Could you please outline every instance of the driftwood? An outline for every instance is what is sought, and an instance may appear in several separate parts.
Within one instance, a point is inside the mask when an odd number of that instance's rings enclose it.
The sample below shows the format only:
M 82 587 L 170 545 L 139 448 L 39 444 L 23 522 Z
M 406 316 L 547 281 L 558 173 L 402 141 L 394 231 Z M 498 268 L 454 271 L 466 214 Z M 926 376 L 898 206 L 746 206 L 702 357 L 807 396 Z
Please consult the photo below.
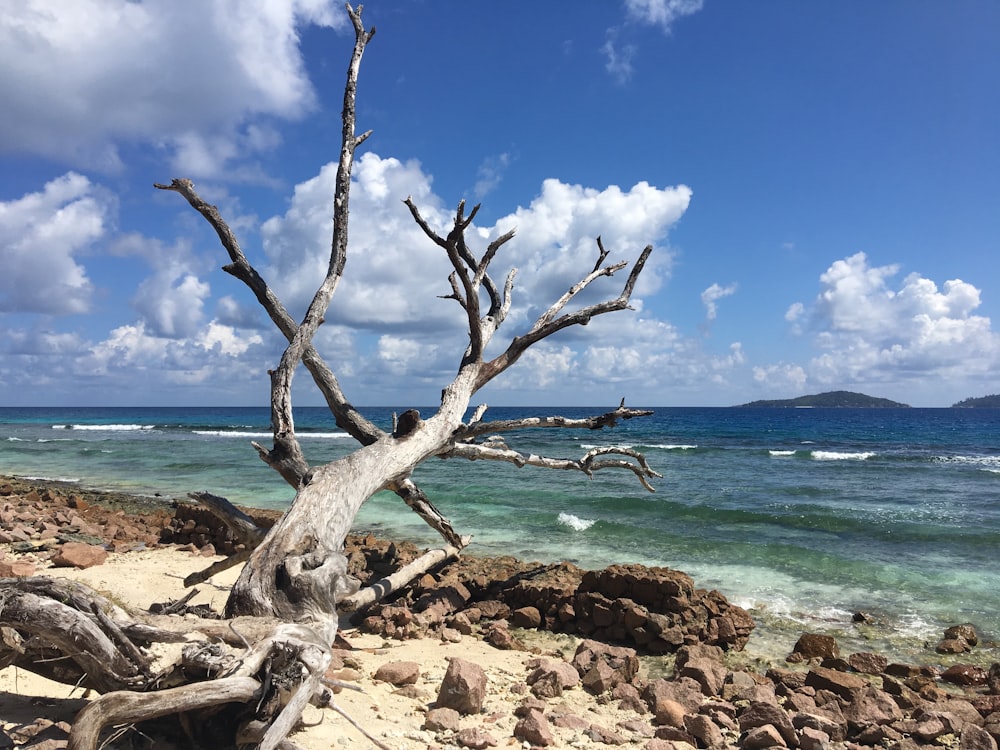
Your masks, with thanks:
M 181 713 L 189 726 L 206 726 L 218 719 L 218 705 L 229 704 L 223 725 L 236 741 L 264 748 L 294 747 L 286 737 L 299 721 L 305 704 L 332 706 L 330 688 L 322 682 L 338 627 L 339 609 L 363 607 L 461 551 L 471 540 L 456 531 L 411 477 L 414 467 L 431 458 L 490 460 L 584 472 L 612 469 L 631 471 L 645 487 L 658 475 L 639 453 L 626 449 L 596 449 L 575 460 L 538 456 L 511 449 L 498 435 L 528 428 L 602 429 L 650 412 L 624 406 L 582 421 L 552 417 L 484 423 L 485 404 L 466 422 L 464 418 L 475 393 L 516 363 L 530 347 L 565 329 L 588 324 L 594 317 L 628 309 L 633 290 L 653 247 L 647 246 L 634 262 L 616 297 L 579 306 L 579 296 L 593 284 L 628 268 L 627 261 L 608 262 L 610 253 L 597 237 L 597 261 L 522 334 L 511 338 L 491 360 L 485 353 L 510 312 L 517 269 L 509 270 L 502 285 L 492 280 L 490 266 L 514 235 L 513 228 L 496 238 L 479 254 L 465 240 L 479 208 L 459 202 L 450 228 L 443 234 L 428 224 L 410 197 L 404 201 L 414 221 L 450 260 L 449 293 L 443 296 L 463 309 L 469 344 L 459 355 L 454 379 L 444 386 L 436 413 L 424 417 L 412 410 L 402 413 L 388 433 L 365 418 L 347 399 L 333 370 L 312 345 L 345 268 L 348 247 L 349 199 L 355 151 L 371 133 L 355 134 L 357 78 L 363 53 L 375 32 L 363 27 L 360 10 L 347 6 L 356 36 L 344 90 L 340 152 L 333 201 L 333 232 L 328 269 L 301 321 L 296 322 L 242 252 L 238 240 L 216 208 L 205 202 L 186 178 L 155 186 L 179 194 L 213 226 L 231 262 L 223 269 L 247 285 L 288 343 L 271 376 L 272 447 L 253 444 L 260 458 L 296 490 L 290 507 L 266 533 L 224 499 L 205 493 L 193 497 L 228 524 L 248 550 L 187 579 L 190 585 L 240 561 L 244 565 L 226 603 L 226 623 L 127 613 L 86 588 L 39 579 L 0 581 L 0 665 L 12 664 L 103 693 L 80 713 L 71 733 L 70 748 L 96 749 L 106 726 Z M 363 502 L 382 489 L 394 492 L 442 536 L 446 545 L 361 593 L 348 573 L 343 543 Z M 322 466 L 311 466 L 296 436 L 290 388 L 300 363 L 309 372 L 338 424 L 361 445 L 354 453 Z M 188 640 L 176 662 L 154 666 L 145 649 L 154 641 L 173 641 Z

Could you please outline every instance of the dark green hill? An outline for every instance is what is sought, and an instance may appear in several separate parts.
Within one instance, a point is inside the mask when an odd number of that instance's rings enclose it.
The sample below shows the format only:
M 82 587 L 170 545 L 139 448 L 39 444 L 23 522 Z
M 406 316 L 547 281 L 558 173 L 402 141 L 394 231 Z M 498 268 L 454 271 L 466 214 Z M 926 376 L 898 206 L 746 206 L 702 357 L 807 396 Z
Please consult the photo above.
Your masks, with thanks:
M 954 408 L 998 407 L 1000 407 L 1000 394 L 995 394 L 976 398 L 968 398 L 953 405 Z
M 863 394 L 845 391 L 834 391 L 818 394 L 802 396 L 797 398 L 781 400 L 761 400 L 741 405 L 747 407 L 801 408 L 806 407 L 813 407 L 828 408 L 832 407 L 845 408 L 908 408 L 909 405 L 882 398 L 873 397 Z

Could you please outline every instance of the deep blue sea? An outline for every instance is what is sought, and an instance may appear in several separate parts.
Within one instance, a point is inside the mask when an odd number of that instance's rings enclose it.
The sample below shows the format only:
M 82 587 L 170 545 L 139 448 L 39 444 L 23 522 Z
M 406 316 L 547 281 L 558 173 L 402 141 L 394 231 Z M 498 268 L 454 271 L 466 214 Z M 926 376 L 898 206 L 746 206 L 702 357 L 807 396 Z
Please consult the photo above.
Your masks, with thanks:
M 601 472 L 592 479 L 573 473 L 458 460 L 431 460 L 414 476 L 460 533 L 474 535 L 473 552 L 511 554 L 540 561 L 570 560 L 587 568 L 625 561 L 668 566 L 689 572 L 701 588 L 716 588 L 755 614 L 761 639 L 777 639 L 775 649 L 786 653 L 801 630 L 828 632 L 842 640 L 842 650 L 882 650 L 903 659 L 936 642 L 945 626 L 972 621 L 986 639 L 1000 640 L 1000 409 L 842 409 L 664 408 L 609 431 L 538 430 L 507 434 L 510 447 L 551 456 L 578 457 L 593 445 L 626 445 L 641 449 L 662 477 L 650 494 L 627 472 Z M 240 504 L 282 508 L 294 492 L 257 458 L 249 440 L 267 442 L 270 436 L 267 408 L 0 408 L 0 474 L 68 480 L 87 486 L 170 498 L 205 489 Z M 357 527 L 433 545 L 440 539 L 391 494 L 382 493 L 364 506 Z M 315 465 L 350 451 L 354 443 L 337 428 L 324 407 L 296 410 L 296 427 L 309 460 Z M 493 408 L 487 420 L 554 412 L 568 417 L 599 413 L 602 409 L 538 410 Z M 364 409 L 377 423 L 390 425 L 392 409 Z M 859 627 L 850 621 L 858 610 L 872 614 L 877 625 Z

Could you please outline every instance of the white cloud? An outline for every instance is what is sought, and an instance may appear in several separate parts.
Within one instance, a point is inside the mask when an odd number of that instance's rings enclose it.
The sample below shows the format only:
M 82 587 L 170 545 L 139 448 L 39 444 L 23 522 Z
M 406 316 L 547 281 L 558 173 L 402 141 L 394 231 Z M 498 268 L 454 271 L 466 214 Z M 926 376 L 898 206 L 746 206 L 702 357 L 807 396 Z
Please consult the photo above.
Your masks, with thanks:
M 504 172 L 510 164 L 512 157 L 510 153 L 506 152 L 488 157 L 482 162 L 477 170 L 477 177 L 473 192 L 474 196 L 478 201 L 494 190 L 502 181 Z
M 210 293 L 210 285 L 191 274 L 175 267 L 162 270 L 141 282 L 131 303 L 150 326 L 153 334 L 168 338 L 184 338 L 195 334 L 202 324 L 204 304 Z
M 379 334 L 376 350 L 358 366 L 364 370 L 366 389 L 382 385 L 388 392 L 390 379 L 406 373 L 409 382 L 432 382 L 437 390 L 451 376 L 468 341 L 463 310 L 452 300 L 436 299 L 451 292 L 447 279 L 451 268 L 443 250 L 428 239 L 413 221 L 401 200 L 410 194 L 429 224 L 446 235 L 454 218 L 431 188 L 431 179 L 416 161 L 405 162 L 368 152 L 355 165 L 351 204 L 350 248 L 345 273 L 327 316 L 328 324 Z M 600 190 L 546 179 L 534 200 L 488 226 L 473 227 L 468 236 L 473 252 L 481 254 L 490 240 L 515 227 L 516 237 L 504 246 L 492 265 L 493 278 L 501 286 L 511 266 L 518 269 L 511 312 L 495 341 L 493 352 L 532 323 L 541 313 L 593 267 L 599 252 L 595 238 L 601 234 L 611 261 L 634 261 L 647 243 L 657 245 L 633 296 L 633 308 L 643 310 L 643 295 L 654 295 L 669 275 L 673 256 L 665 242 L 670 228 L 688 207 L 692 191 L 685 186 L 658 188 L 641 181 L 627 190 L 613 185 Z M 331 228 L 331 200 L 336 165 L 329 164 L 316 177 L 297 186 L 288 211 L 263 223 L 262 237 L 269 264 L 260 271 L 299 319 L 327 269 Z M 514 368 L 526 375 L 506 374 L 501 388 L 539 387 L 539 376 L 548 384 L 569 372 L 571 362 L 580 363 L 579 346 L 612 347 L 604 352 L 614 360 L 615 378 L 647 378 L 636 363 L 673 343 L 674 330 L 652 322 L 637 323 L 637 312 L 624 312 L 608 323 L 598 319 L 581 331 L 568 330 Z M 610 279 L 602 279 L 569 308 L 620 294 L 627 269 Z M 574 374 L 575 381 L 587 385 L 604 368 L 613 368 L 595 355 L 593 373 Z M 634 353 L 619 349 L 618 341 L 630 341 L 637 334 L 642 342 Z M 628 374 L 635 363 L 641 374 Z
M 625 0 L 626 11 L 629 19 L 642 23 L 659 26 L 665 33 L 669 33 L 674 22 L 679 18 L 696 13 L 702 9 L 704 4 L 703 0 Z
M 637 52 L 637 47 L 632 44 L 619 42 L 619 31 L 616 27 L 607 30 L 605 44 L 600 48 L 605 57 L 605 70 L 617 80 L 620 85 L 629 81 L 634 71 L 633 60 Z
M 6 113 L 0 120 L 0 148 L 68 160 L 84 166 L 112 169 L 121 166 L 117 143 L 141 141 L 166 146 L 199 176 L 216 172 L 231 157 L 235 141 L 243 148 L 270 148 L 275 133 L 266 134 L 252 119 L 259 117 L 297 118 L 313 107 L 315 98 L 301 59 L 297 29 L 306 24 L 345 26 L 347 16 L 330 0 L 145 0 L 25 0 L 8 5 L 0 17 L 0 94 Z
M 41 192 L 31 193 L 13 201 L 0 203 L 0 258 L 3 268 L 0 278 L 0 310 L 54 314 L 84 313 L 89 309 L 94 286 L 76 257 L 105 235 L 113 208 L 113 199 L 83 176 L 71 172 L 47 183 Z
M 980 304 L 980 291 L 971 284 L 958 279 L 946 281 L 942 289 L 933 281 L 912 272 L 897 288 L 890 283 L 900 270 L 897 265 L 871 267 L 864 252 L 834 262 L 820 278 L 822 288 L 808 314 L 810 328 L 815 334 L 815 343 L 826 351 L 809 364 L 810 375 L 820 383 L 891 382 L 935 378 L 967 377 L 992 372 L 1000 362 L 1000 336 L 992 331 L 990 318 L 973 314 Z M 807 315 L 805 306 L 792 305 L 785 317 L 797 324 Z
M 714 283 L 702 292 L 701 297 L 702 303 L 706 309 L 706 318 L 710 321 L 715 320 L 717 316 L 717 304 L 718 300 L 734 294 L 737 289 L 737 284 L 733 283 L 725 287 L 720 286 L 718 283 Z

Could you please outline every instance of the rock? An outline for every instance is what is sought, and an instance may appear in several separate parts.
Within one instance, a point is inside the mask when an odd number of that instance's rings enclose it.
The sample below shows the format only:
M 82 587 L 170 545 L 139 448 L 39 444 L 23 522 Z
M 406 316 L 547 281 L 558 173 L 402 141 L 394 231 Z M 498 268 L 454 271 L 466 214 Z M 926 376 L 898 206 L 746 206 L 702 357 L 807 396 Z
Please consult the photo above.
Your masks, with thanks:
M 807 675 L 805 684 L 818 690 L 828 690 L 846 700 L 852 700 L 855 694 L 864 688 L 868 683 L 862 678 L 855 675 L 815 666 Z
M 710 748 L 719 747 L 725 744 L 721 730 L 708 716 L 702 715 L 687 715 L 684 719 L 684 727 L 688 733 L 695 737 L 701 742 L 701 746 Z
M 560 696 L 564 690 L 573 688 L 580 684 L 580 677 L 575 668 L 566 662 L 559 662 L 546 660 L 537 667 L 528 677 L 526 681 L 531 688 L 534 695 L 539 698 L 550 698 Z
M 792 654 L 796 654 L 805 660 L 816 658 L 823 659 L 839 658 L 839 649 L 834 638 L 826 635 L 810 633 L 803 633 L 793 647 Z
M 436 703 L 438 707 L 450 707 L 462 714 L 475 714 L 481 712 L 485 697 L 487 682 L 486 674 L 479 665 L 459 658 L 452 658 L 441 684 Z
M 797 713 L 792 718 L 793 727 L 799 731 L 800 737 L 805 734 L 807 730 L 820 733 L 830 741 L 841 742 L 846 738 L 846 725 L 829 717 L 818 714 L 802 713 Z
M 461 729 L 454 738 L 459 746 L 470 748 L 473 750 L 484 750 L 488 747 L 493 747 L 497 745 L 497 742 L 488 732 L 480 727 Z
M 623 736 L 618 733 L 596 724 L 591 726 L 583 733 L 593 742 L 609 745 L 622 745 L 628 742 Z
M 1000 663 L 994 663 L 989 667 L 987 678 L 987 684 L 990 693 L 994 695 L 1000 695 Z
M 935 651 L 940 654 L 959 654 L 971 651 L 971 645 L 963 639 L 945 639 L 939 642 L 935 647 Z
M 690 659 L 684 664 L 679 673 L 681 676 L 688 677 L 696 681 L 701 687 L 702 693 L 709 697 L 720 696 L 729 671 L 720 663 L 706 658 Z
M 888 665 L 888 660 L 883 656 L 879 654 L 870 652 L 860 652 L 849 655 L 847 661 L 851 668 L 859 672 L 875 675 L 882 674 Z
M 582 678 L 592 671 L 597 663 L 604 663 L 617 677 L 604 689 L 620 682 L 631 682 L 638 672 L 639 662 L 636 651 L 630 648 L 613 646 L 587 639 L 581 642 L 577 648 L 572 663 Z
M 55 567 L 72 567 L 84 569 L 103 564 L 107 558 L 107 551 L 97 546 L 75 542 L 68 542 L 62 546 L 58 552 L 50 559 Z
M 36 566 L 28 560 L 0 560 L 0 578 L 23 577 L 29 577 L 34 575 L 36 571 Z
M 527 650 L 523 643 L 517 639 L 510 633 L 508 624 L 506 620 L 499 620 L 490 623 L 483 632 L 484 640 L 496 648 L 503 650 L 517 650 L 522 651 Z
M 788 712 L 780 706 L 759 702 L 750 704 L 738 717 L 740 732 L 747 732 L 770 725 L 779 735 L 782 740 L 781 744 L 794 746 L 796 742 L 796 732 Z M 764 747 L 772 745 L 758 745 L 758 747 Z
M 902 710 L 889 694 L 870 686 L 866 686 L 856 694 L 854 698 L 844 711 L 844 715 L 850 725 L 858 729 L 873 725 L 880 725 L 889 723 L 903 718 Z
M 951 626 L 944 631 L 944 640 L 960 639 L 965 641 L 971 647 L 978 645 L 978 635 L 975 626 L 970 623 L 965 623 L 959 625 Z
M 965 687 L 987 685 L 988 673 L 982 667 L 966 664 L 952 665 L 941 674 L 941 679 L 949 683 Z
M 420 666 L 418 663 L 409 661 L 395 661 L 388 662 L 380 666 L 373 676 L 374 680 L 388 683 L 397 687 L 415 684 L 420 676 Z
M 518 721 L 514 729 L 514 736 L 518 739 L 529 743 L 533 746 L 541 746 L 546 747 L 553 744 L 554 737 L 543 714 L 536 710 L 531 710 Z
M 680 729 L 684 728 L 684 719 L 688 712 L 684 706 L 678 702 L 670 699 L 665 699 L 657 703 L 655 714 L 655 720 L 657 724 L 671 726 Z
M 829 735 L 821 730 L 810 727 L 804 727 L 800 732 L 798 745 L 801 750 L 829 750 L 831 743 L 831 739 Z
M 768 725 L 763 725 L 749 730 L 742 738 L 740 746 L 746 750 L 762 750 L 763 748 L 782 747 L 788 747 L 781 734 L 774 726 Z
M 423 724 L 423 728 L 429 731 L 436 732 L 454 732 L 458 731 L 460 718 L 460 714 L 454 709 L 447 707 L 436 707 L 428 710 Z
M 531 606 L 518 608 L 511 614 L 511 624 L 515 627 L 527 629 L 535 629 L 539 627 L 542 622 L 542 618 L 538 608 Z
M 997 741 L 988 732 L 981 728 L 973 725 L 968 725 L 963 729 L 961 733 L 959 746 L 960 750 L 998 750 Z

